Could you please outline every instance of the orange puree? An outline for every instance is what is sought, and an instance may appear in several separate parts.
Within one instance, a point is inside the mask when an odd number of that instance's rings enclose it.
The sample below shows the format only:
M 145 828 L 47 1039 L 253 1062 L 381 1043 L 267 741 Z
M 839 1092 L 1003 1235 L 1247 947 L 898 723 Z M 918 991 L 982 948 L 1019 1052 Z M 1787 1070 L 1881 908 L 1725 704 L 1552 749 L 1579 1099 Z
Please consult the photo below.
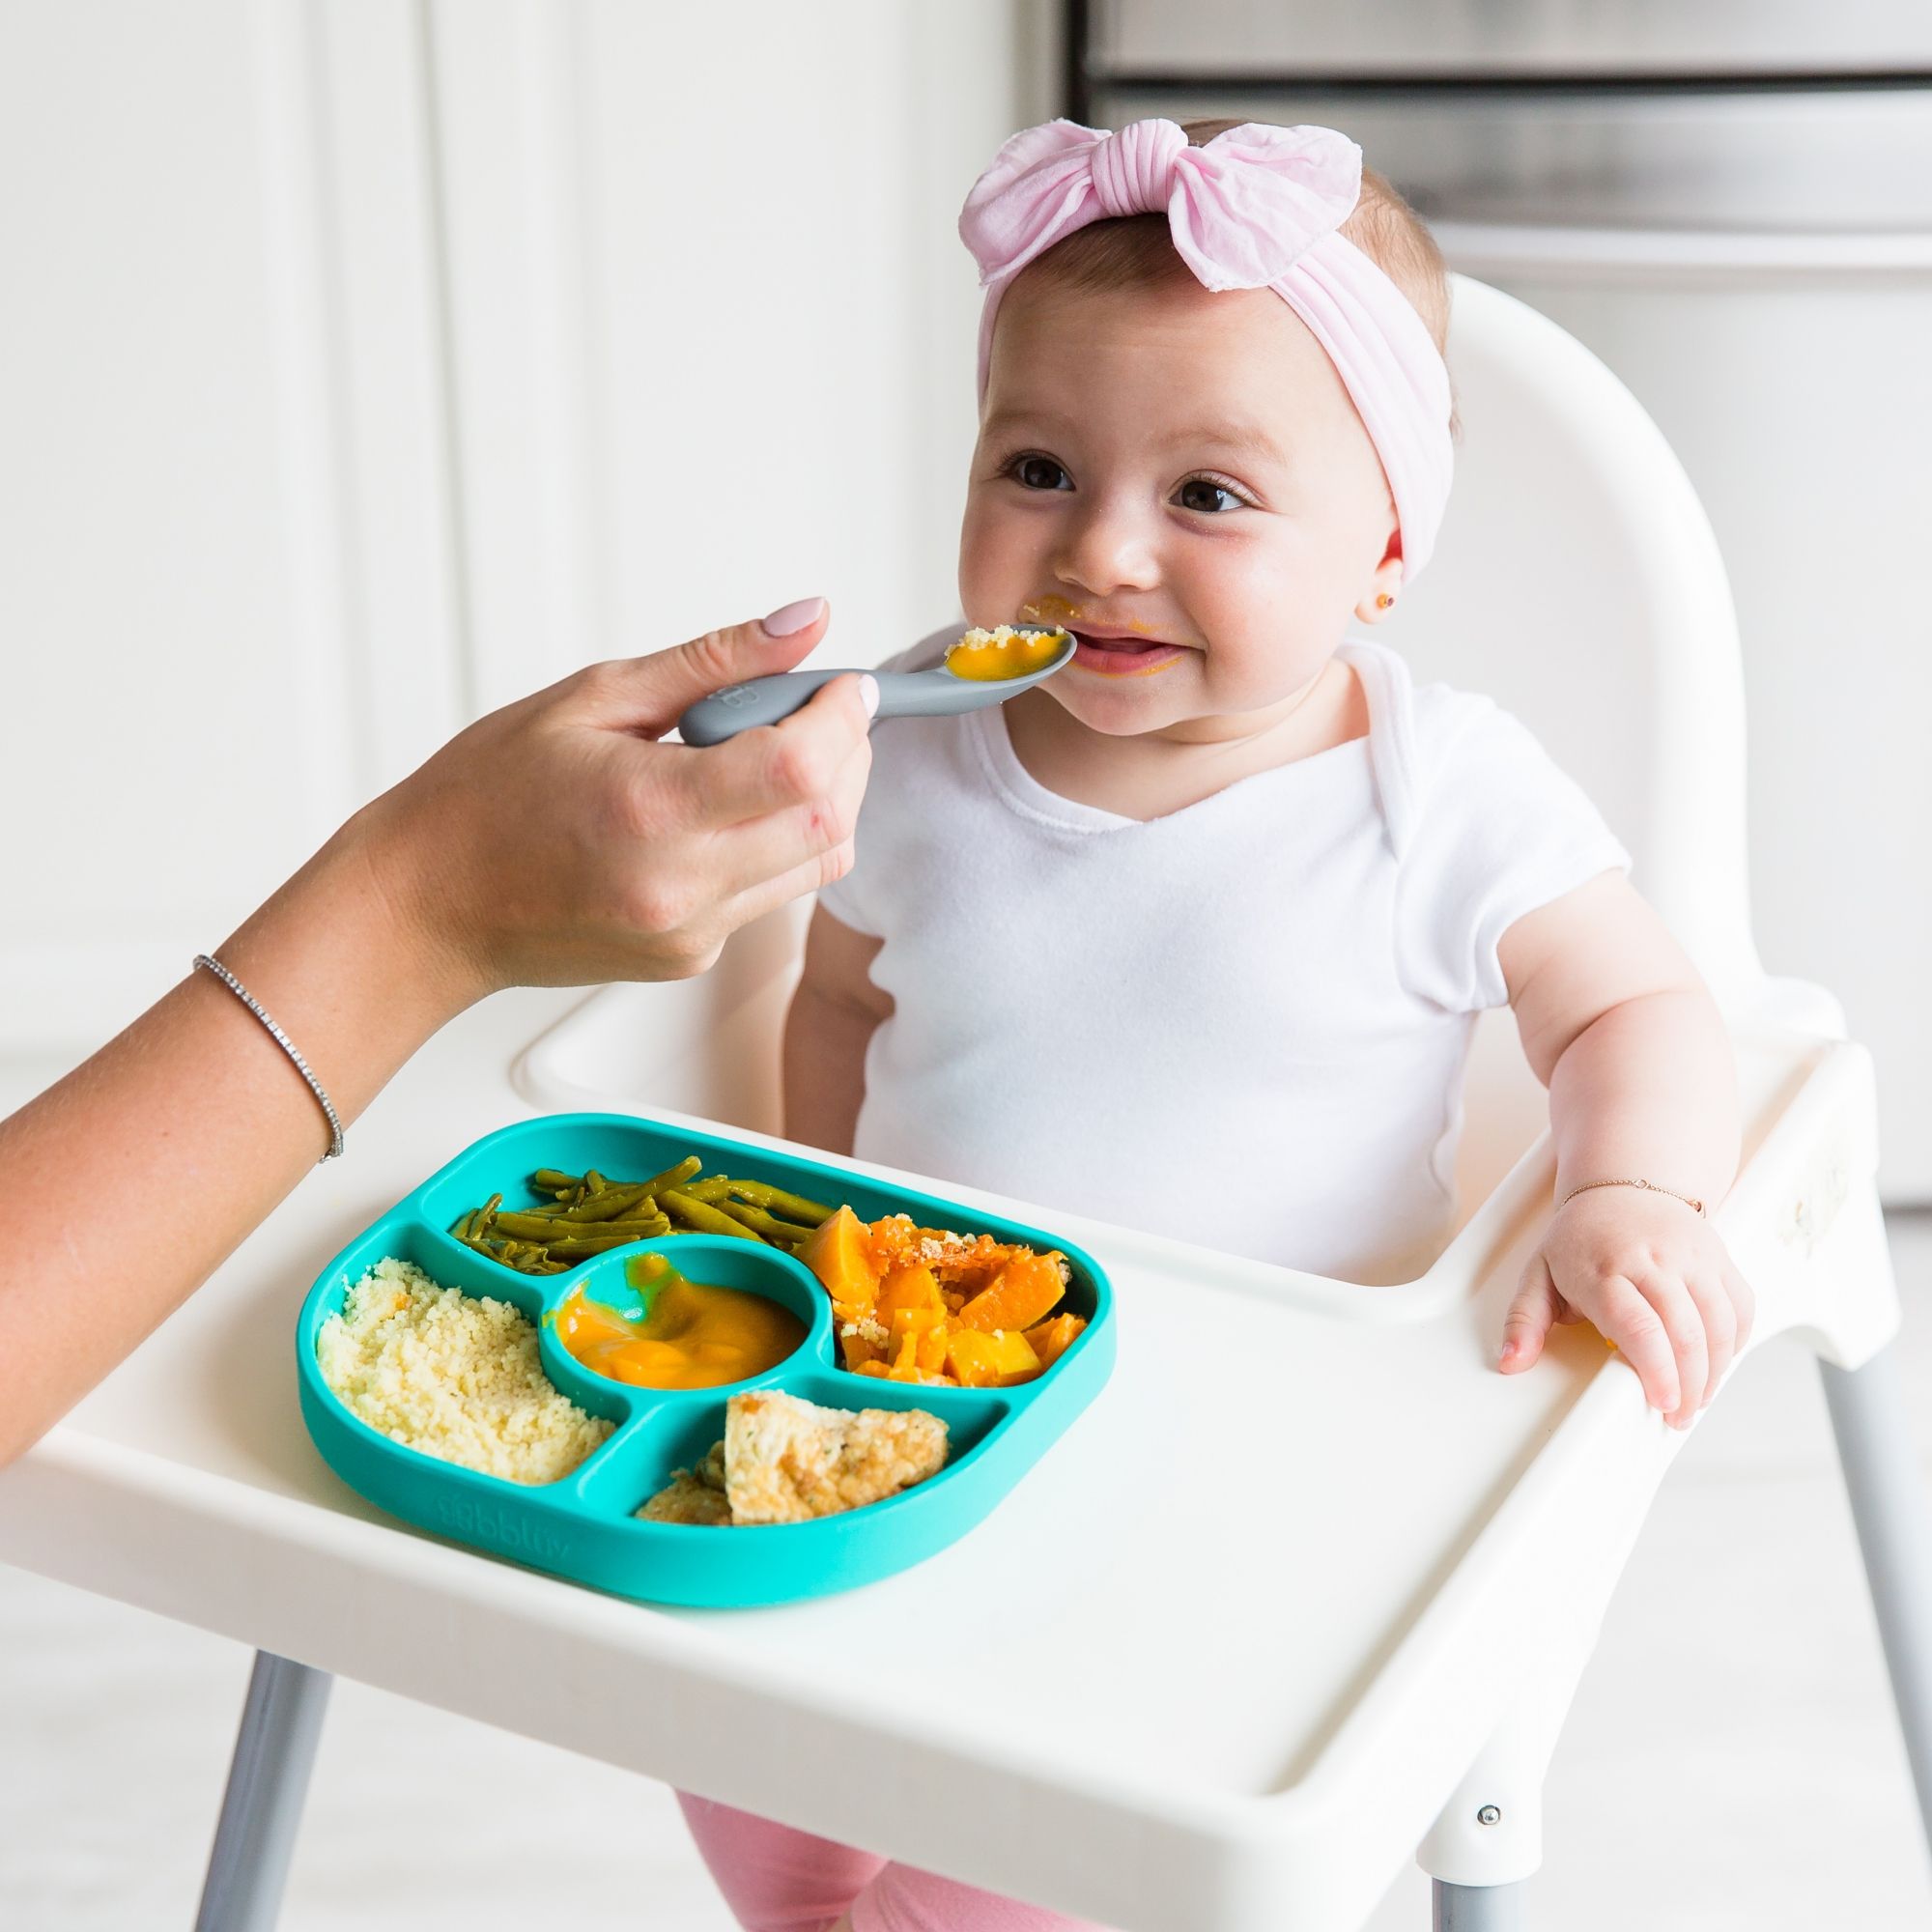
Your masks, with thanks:
M 1062 630 L 1039 635 L 1014 632 L 1009 625 L 993 631 L 971 629 L 947 652 L 946 668 L 957 677 L 978 680 L 998 680 L 1023 676 L 1041 668 L 1064 649 L 1067 635 Z
M 670 1389 L 713 1387 L 745 1379 L 774 1367 L 796 1350 L 806 1337 L 805 1322 L 780 1303 L 757 1293 L 688 1280 L 666 1265 L 657 1271 L 642 1319 L 632 1321 L 575 1291 L 558 1307 L 555 1329 L 567 1351 L 592 1372 L 633 1385 Z

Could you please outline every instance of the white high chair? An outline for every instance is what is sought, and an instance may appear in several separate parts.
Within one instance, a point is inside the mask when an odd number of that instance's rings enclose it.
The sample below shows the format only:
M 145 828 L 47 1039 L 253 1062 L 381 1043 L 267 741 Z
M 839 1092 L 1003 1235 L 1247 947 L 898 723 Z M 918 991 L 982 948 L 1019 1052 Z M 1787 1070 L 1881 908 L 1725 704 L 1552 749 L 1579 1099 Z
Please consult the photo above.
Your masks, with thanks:
M 859 1594 L 768 1611 L 701 1614 L 642 1609 L 417 1537 L 350 1497 L 307 1449 L 286 1370 L 259 1369 L 287 1401 L 227 1435 L 207 1426 L 210 1373 L 285 1357 L 298 1287 L 370 1202 L 304 1190 L 171 1327 L 0 1484 L 0 1556 L 249 1639 L 261 1649 L 198 1924 L 213 1932 L 272 1924 L 330 1671 L 354 1675 L 954 1876 L 1139 1932 L 1342 1932 L 1359 1926 L 1410 1854 L 1431 1873 L 1440 1932 L 1513 1928 L 1540 1851 L 1540 1782 L 1603 1610 L 1680 1436 L 1645 1408 L 1635 1378 L 1590 1335 L 1564 1329 L 1528 1376 L 1496 1378 L 1489 1350 L 1551 1192 L 1542 1099 L 1504 1020 L 1482 1030 L 1468 1091 L 1463 1225 L 1425 1277 L 1391 1289 L 1341 1284 L 1035 1208 L 1099 1256 L 1120 1293 L 1122 1356 L 1110 1389 L 989 1520 L 941 1557 Z M 1561 329 L 1494 290 L 1459 282 L 1451 351 L 1465 438 L 1443 552 L 1387 634 L 1431 676 L 1493 692 L 1586 784 L 1636 856 L 1636 876 L 1717 988 L 1737 1037 L 1747 1122 L 1745 1165 L 1716 1221 L 1761 1300 L 1756 1342 L 1795 1329 L 1819 1355 L 1922 1809 L 1932 1798 L 1932 1557 L 1889 1344 L 1899 1318 L 1877 1204 L 1870 1068 L 1824 992 L 1764 978 L 1747 926 L 1739 643 L 1719 556 L 1686 476 L 1632 396 Z M 777 1132 L 777 1039 L 803 920 L 794 912 L 741 933 L 706 980 L 599 992 L 523 1054 L 516 1091 L 541 1107 L 634 1106 Z M 472 1036 L 415 1069 L 362 1136 L 397 1195 L 511 1103 Z M 837 1667 L 862 1640 L 877 1696 Z M 944 1638 L 966 1618 L 974 1628 L 974 1672 Z

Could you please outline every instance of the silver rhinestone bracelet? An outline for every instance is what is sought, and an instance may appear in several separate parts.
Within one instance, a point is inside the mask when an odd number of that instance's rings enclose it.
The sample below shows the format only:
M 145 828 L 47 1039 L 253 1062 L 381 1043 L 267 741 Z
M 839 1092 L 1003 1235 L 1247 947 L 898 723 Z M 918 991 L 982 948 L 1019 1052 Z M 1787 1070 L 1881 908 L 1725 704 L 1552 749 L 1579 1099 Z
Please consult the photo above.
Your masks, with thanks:
M 205 954 L 194 957 L 193 968 L 207 970 L 225 985 L 259 1021 L 293 1063 L 323 1110 L 331 1133 L 331 1144 L 321 1160 L 335 1158 L 344 1151 L 344 1133 L 340 1120 L 327 1093 L 291 1038 L 234 975 L 214 957 Z

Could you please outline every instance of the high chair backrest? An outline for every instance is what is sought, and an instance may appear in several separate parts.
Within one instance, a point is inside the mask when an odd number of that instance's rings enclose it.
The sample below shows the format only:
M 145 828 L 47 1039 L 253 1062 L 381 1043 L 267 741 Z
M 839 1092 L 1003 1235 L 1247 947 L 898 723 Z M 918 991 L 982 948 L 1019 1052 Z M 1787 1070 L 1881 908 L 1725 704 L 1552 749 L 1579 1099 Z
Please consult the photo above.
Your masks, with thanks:
M 1488 694 L 1529 724 L 1558 762 L 1586 788 L 1634 858 L 1634 881 L 1662 915 L 1728 1009 L 1747 1005 L 1763 980 L 1749 931 L 1747 874 L 1744 692 L 1735 611 L 1714 534 L 1682 466 L 1637 400 L 1595 355 L 1549 319 L 1490 286 L 1456 276 L 1448 354 L 1462 425 L 1454 491 L 1435 558 L 1378 635 L 1405 654 L 1420 682 L 1438 680 Z
M 1760 1005 L 1766 984 L 1750 934 L 1747 876 L 1744 692 L 1736 615 L 1713 530 L 1682 466 L 1637 400 L 1590 351 L 1549 319 L 1491 286 L 1456 276 L 1448 352 L 1461 423 L 1455 488 L 1436 551 L 1426 572 L 1377 635 L 1403 652 L 1417 678 L 1488 694 L 1522 720 L 1591 796 L 1634 857 L 1633 879 L 1678 937 L 1729 1012 Z M 1473 1212 L 1547 1122 L 1547 1099 L 1526 1067 L 1508 1013 L 1491 1014 L 1477 1031 L 1466 1086 L 1457 1184 L 1462 1217 Z

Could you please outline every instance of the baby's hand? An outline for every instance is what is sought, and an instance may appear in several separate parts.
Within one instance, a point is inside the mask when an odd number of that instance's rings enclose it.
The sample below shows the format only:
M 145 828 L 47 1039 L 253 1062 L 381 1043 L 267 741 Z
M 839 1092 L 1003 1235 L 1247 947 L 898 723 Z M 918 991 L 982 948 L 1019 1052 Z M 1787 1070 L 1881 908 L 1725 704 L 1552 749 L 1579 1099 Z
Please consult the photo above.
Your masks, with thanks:
M 1538 1360 L 1552 1322 L 1588 1320 L 1618 1348 L 1639 1377 L 1648 1402 L 1678 1429 L 1690 1426 L 1749 1337 L 1755 1298 L 1710 1224 L 1686 1204 L 1666 1196 L 1625 1187 L 1597 1187 L 1575 1196 L 1556 1213 L 1527 1266 L 1506 1318 L 1499 1368 L 1506 1374 L 1519 1373 Z

